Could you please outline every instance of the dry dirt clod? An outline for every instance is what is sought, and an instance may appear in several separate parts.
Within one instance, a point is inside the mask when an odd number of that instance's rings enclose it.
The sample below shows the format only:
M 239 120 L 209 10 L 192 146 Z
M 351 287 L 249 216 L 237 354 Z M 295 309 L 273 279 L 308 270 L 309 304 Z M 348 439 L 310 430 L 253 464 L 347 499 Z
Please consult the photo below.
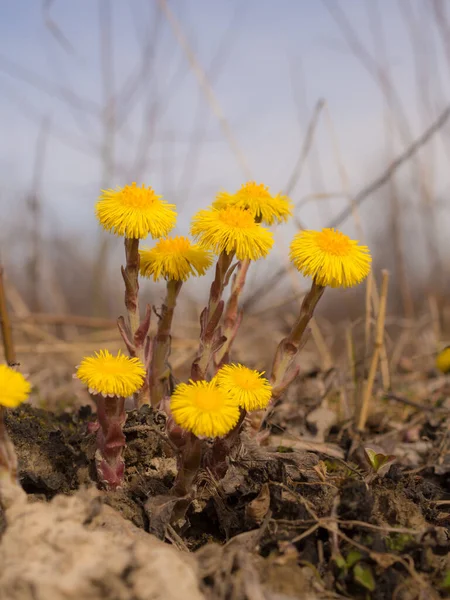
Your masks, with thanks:
M 109 506 L 102 506 L 96 493 L 83 491 L 69 497 L 57 496 L 49 503 L 15 503 L 6 510 L 7 527 L 0 542 L 0 600 L 80 600 L 201 600 L 205 598 L 198 588 L 195 564 L 188 554 L 181 553 L 125 520 Z

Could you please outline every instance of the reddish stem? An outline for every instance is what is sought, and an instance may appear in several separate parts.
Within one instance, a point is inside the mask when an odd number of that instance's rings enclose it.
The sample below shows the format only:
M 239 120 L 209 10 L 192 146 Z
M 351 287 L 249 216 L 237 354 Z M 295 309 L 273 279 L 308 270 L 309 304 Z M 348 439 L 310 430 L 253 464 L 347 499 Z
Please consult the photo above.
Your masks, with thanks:
M 126 266 L 121 270 L 125 285 L 125 304 L 127 309 L 131 334 L 131 340 L 135 342 L 134 337 L 140 323 L 139 308 L 139 284 L 138 280 L 140 259 L 139 254 L 139 239 L 133 239 L 125 238 L 125 244 Z M 136 347 L 136 353 L 139 357 L 139 349 Z
M 100 482 L 109 489 L 114 490 L 121 486 L 123 482 L 124 472 L 125 467 L 123 457 L 123 450 L 126 442 L 123 427 L 126 420 L 126 414 L 124 409 L 125 399 L 120 397 L 105 397 L 96 394 L 93 398 L 97 406 L 97 416 L 99 426 L 97 432 L 97 449 L 95 458 L 98 477 Z
M 193 483 L 198 472 L 201 464 L 203 445 L 201 440 L 192 433 L 188 433 L 184 440 L 184 444 L 180 450 L 178 457 L 178 472 L 172 492 L 174 495 L 182 497 L 188 495 L 192 490 Z
M 290 332 L 279 344 L 273 361 L 271 381 L 273 388 L 273 398 L 278 398 L 292 381 L 291 374 L 292 368 L 299 351 L 303 343 L 303 337 L 317 305 L 324 292 L 325 288 L 313 282 L 310 290 L 304 298 L 301 306 L 299 315 Z
M 164 396 L 169 394 L 169 387 L 171 370 L 168 361 L 171 349 L 171 331 L 173 319 L 177 298 L 182 286 L 182 281 L 169 280 L 167 283 L 167 291 L 166 298 L 161 310 L 161 314 L 156 335 L 155 336 L 150 370 L 149 375 L 150 397 L 152 406 L 157 407 L 160 403 Z
M 265 411 L 255 411 L 252 415 L 252 428 L 255 433 L 259 431 L 272 409 L 275 401 L 280 398 L 288 386 L 290 385 L 297 375 L 299 370 L 295 363 L 299 352 L 305 341 L 305 333 L 318 303 L 324 292 L 325 287 L 319 286 L 313 281 L 311 288 L 304 298 L 300 310 L 299 315 L 290 332 L 285 338 L 280 341 L 276 351 L 272 367 L 271 381 L 272 387 L 272 396 L 271 401 Z
M 237 266 L 237 270 L 232 279 L 232 285 L 231 294 L 226 307 L 224 318 L 223 334 L 226 339 L 223 345 L 215 354 L 215 364 L 218 369 L 224 364 L 228 364 L 231 347 L 236 337 L 242 318 L 242 310 L 239 309 L 239 300 L 245 284 L 247 274 L 251 261 L 247 259 L 239 262 Z
M 221 337 L 220 330 L 218 326 L 223 313 L 224 303 L 222 299 L 223 290 L 227 282 L 227 273 L 231 265 L 235 253 L 228 254 L 223 251 L 219 257 L 216 266 L 215 278 L 211 286 L 208 305 L 203 311 L 200 319 L 201 323 L 200 344 L 199 352 L 192 366 L 191 373 L 191 378 L 195 381 L 205 379 L 207 374 L 208 368 L 214 353 L 220 348 L 225 339 Z
M 240 434 L 243 428 L 244 422 L 247 415 L 247 411 L 243 409 L 240 409 L 240 413 L 239 420 L 230 432 L 224 437 L 215 439 L 212 445 L 205 454 L 204 459 L 204 466 L 215 475 L 216 479 L 222 479 L 225 475 L 229 466 L 229 457 L 232 450 L 239 440 Z

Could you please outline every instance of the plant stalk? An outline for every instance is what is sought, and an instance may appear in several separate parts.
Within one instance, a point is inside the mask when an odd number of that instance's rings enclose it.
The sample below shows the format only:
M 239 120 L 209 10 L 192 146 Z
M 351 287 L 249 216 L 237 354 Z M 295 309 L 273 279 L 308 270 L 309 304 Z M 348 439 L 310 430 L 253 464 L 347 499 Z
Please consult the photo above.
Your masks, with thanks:
M 171 349 L 171 331 L 174 313 L 178 296 L 182 286 L 182 281 L 168 280 L 167 287 L 166 297 L 161 309 L 161 314 L 153 344 L 153 350 L 149 375 L 150 397 L 152 406 L 157 407 L 160 403 L 164 396 L 169 395 L 171 369 L 168 361 Z
M 145 350 L 150 323 L 150 318 L 151 312 L 148 306 L 146 314 L 141 324 L 139 308 L 139 279 L 138 281 L 140 260 L 139 251 L 139 239 L 125 238 L 124 242 L 125 246 L 126 266 L 121 268 L 122 275 L 125 285 L 125 302 L 128 318 L 128 329 L 123 318 L 119 317 L 118 324 L 120 333 L 131 356 L 139 358 L 145 366 L 148 362 L 145 354 Z M 138 408 L 144 404 L 150 404 L 150 397 L 148 381 L 147 378 L 141 390 L 135 394 L 135 405 Z
M 178 471 L 174 486 L 172 489 L 172 494 L 182 497 L 188 495 L 192 490 L 193 483 L 201 465 L 203 445 L 201 440 L 191 433 L 186 436 L 186 441 L 178 457 Z
M 204 466 L 219 480 L 225 476 L 229 466 L 229 457 L 233 449 L 239 440 L 241 431 L 242 431 L 247 414 L 248 414 L 246 410 L 241 408 L 240 413 L 239 420 L 230 432 L 223 437 L 215 439 L 211 447 L 205 452 L 204 461 Z
M 126 442 L 123 427 L 126 420 L 126 414 L 124 409 L 125 399 L 121 397 L 105 397 L 98 394 L 92 396 L 97 406 L 97 417 L 98 421 L 97 430 L 97 448 L 95 457 L 97 473 L 100 481 L 107 489 L 114 490 L 122 486 L 125 467 L 123 457 L 123 450 Z
M 324 292 L 325 287 L 320 286 L 313 282 L 310 290 L 304 297 L 300 310 L 299 316 L 293 326 L 288 336 L 281 340 L 276 351 L 272 367 L 271 383 L 273 387 L 273 399 L 277 398 L 282 394 L 293 379 L 291 371 L 294 363 L 303 341 L 303 336 L 312 317 L 315 309 Z
M 242 309 L 239 309 L 239 301 L 245 284 L 246 278 L 251 261 L 247 259 L 238 263 L 236 272 L 233 276 L 231 294 L 226 307 L 224 319 L 223 334 L 226 339 L 223 345 L 215 354 L 215 364 L 218 369 L 224 364 L 228 364 L 230 357 L 230 351 L 240 325 L 242 318 Z
M 272 367 L 272 372 L 270 381 L 272 385 L 272 397 L 270 403 L 263 413 L 259 411 L 252 412 L 252 430 L 256 433 L 260 430 L 264 422 L 272 409 L 274 402 L 283 394 L 286 389 L 298 374 L 298 367 L 295 367 L 295 362 L 300 349 L 306 341 L 304 335 L 317 305 L 326 288 L 318 285 L 313 281 L 311 288 L 304 298 L 300 310 L 299 315 L 290 332 L 285 338 L 280 341 L 276 351 Z
M 126 267 L 121 269 L 125 284 L 125 304 L 127 309 L 129 325 L 131 333 L 131 338 L 134 343 L 135 334 L 139 327 L 140 322 L 139 309 L 139 284 L 138 280 L 139 270 L 139 239 L 125 238 L 125 245 Z
M 229 254 L 223 251 L 219 257 L 216 266 L 215 279 L 211 285 L 209 298 L 207 307 L 203 311 L 200 318 L 201 327 L 200 338 L 200 346 L 197 356 L 192 365 L 191 374 L 191 378 L 195 381 L 202 380 L 206 378 L 208 368 L 214 354 L 225 341 L 218 326 L 223 313 L 224 303 L 222 299 L 223 291 L 228 281 L 227 275 L 229 271 L 234 255 L 234 253 Z

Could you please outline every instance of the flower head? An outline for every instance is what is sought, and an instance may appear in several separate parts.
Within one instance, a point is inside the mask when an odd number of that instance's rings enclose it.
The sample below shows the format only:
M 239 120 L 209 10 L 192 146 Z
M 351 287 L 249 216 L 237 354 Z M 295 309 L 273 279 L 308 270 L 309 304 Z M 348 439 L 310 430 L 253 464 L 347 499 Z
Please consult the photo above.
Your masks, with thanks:
M 269 193 L 268 186 L 250 181 L 242 185 L 239 191 L 234 194 L 230 194 L 226 192 L 222 192 L 218 194 L 212 206 L 219 209 L 230 205 L 239 207 L 248 210 L 256 221 L 271 225 L 275 222 L 285 222 L 292 214 L 293 205 L 288 197 L 281 194 L 273 196 Z
M 250 369 L 242 365 L 232 365 L 224 365 L 218 372 L 215 378 L 218 386 L 228 391 L 241 407 L 248 411 L 266 408 L 272 396 L 272 388 L 267 379 L 263 377 L 263 373 Z
M 211 253 L 198 245 L 193 243 L 186 237 L 179 236 L 173 238 L 161 239 L 152 249 L 143 249 L 139 251 L 140 257 L 140 272 L 142 276 L 152 278 L 156 281 L 161 278 L 182 281 L 186 281 L 190 275 L 199 276 L 204 275 L 206 271 L 211 265 L 213 261 Z
M 360 246 L 357 241 L 352 240 L 344 234 L 331 228 L 326 228 L 321 231 L 304 230 L 295 236 L 290 246 L 290 258 L 294 265 L 303 275 L 312 277 L 319 286 L 341 287 L 352 287 L 364 280 L 370 272 L 371 259 L 370 252 L 367 246 Z
M 222 436 L 228 433 L 238 421 L 240 413 L 238 404 L 226 390 L 217 386 L 214 380 L 210 382 L 203 381 L 184 383 L 179 384 L 172 395 L 170 403 L 170 408 L 175 422 L 181 427 L 200 437 L 215 437 Z
M 107 231 L 111 231 L 117 235 L 135 239 L 145 238 L 149 233 L 154 238 L 166 236 L 175 225 L 176 217 L 175 206 L 164 201 L 161 196 L 156 195 L 152 188 L 144 185 L 138 187 L 135 183 L 116 189 L 103 190 L 101 195 L 96 205 L 96 215 L 100 223 Z
M 30 383 L 25 379 L 23 375 L 6 365 L 2 364 L 0 367 L 0 405 L 9 408 L 15 408 L 18 406 L 28 398 L 31 388 Z
M 224 252 L 230 254 L 234 252 L 238 260 L 256 260 L 267 255 L 273 244 L 273 237 L 272 233 L 254 221 L 252 214 L 246 210 L 232 205 L 221 209 L 212 208 L 200 211 L 195 215 L 191 228 L 192 235 L 196 237 L 202 247 L 212 250 L 218 254 Z
M 94 355 L 96 356 L 85 357 L 81 362 L 77 370 L 76 377 L 82 381 L 89 389 L 91 393 L 107 396 L 112 396 L 127 397 L 133 394 L 141 388 L 144 381 L 146 371 L 144 366 L 138 358 L 130 358 L 124 355 L 119 351 L 117 356 L 113 356 L 108 350 L 101 350 Z
M 438 370 L 445 374 L 450 372 L 450 346 L 446 346 L 443 350 L 439 352 L 436 358 L 436 366 Z

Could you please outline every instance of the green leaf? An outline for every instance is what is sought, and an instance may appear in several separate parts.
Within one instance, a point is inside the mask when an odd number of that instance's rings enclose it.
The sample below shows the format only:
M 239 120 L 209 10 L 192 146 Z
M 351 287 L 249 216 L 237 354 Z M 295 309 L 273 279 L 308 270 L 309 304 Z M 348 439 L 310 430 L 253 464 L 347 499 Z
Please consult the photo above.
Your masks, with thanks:
M 375 591 L 375 582 L 371 568 L 367 565 L 361 563 L 355 565 L 353 572 L 353 576 L 355 581 L 365 588 L 371 592 Z
M 346 561 L 341 554 L 335 554 L 333 557 L 333 559 L 337 567 L 341 570 L 342 570 L 346 569 L 347 563 L 346 565 Z
M 365 448 L 364 450 L 367 458 L 374 471 L 377 473 L 385 466 L 395 461 L 396 457 L 393 455 L 385 455 L 381 453 L 377 453 L 370 448 Z
M 351 550 L 347 555 L 346 559 L 346 563 L 349 568 L 353 566 L 362 559 L 363 555 L 357 550 Z

